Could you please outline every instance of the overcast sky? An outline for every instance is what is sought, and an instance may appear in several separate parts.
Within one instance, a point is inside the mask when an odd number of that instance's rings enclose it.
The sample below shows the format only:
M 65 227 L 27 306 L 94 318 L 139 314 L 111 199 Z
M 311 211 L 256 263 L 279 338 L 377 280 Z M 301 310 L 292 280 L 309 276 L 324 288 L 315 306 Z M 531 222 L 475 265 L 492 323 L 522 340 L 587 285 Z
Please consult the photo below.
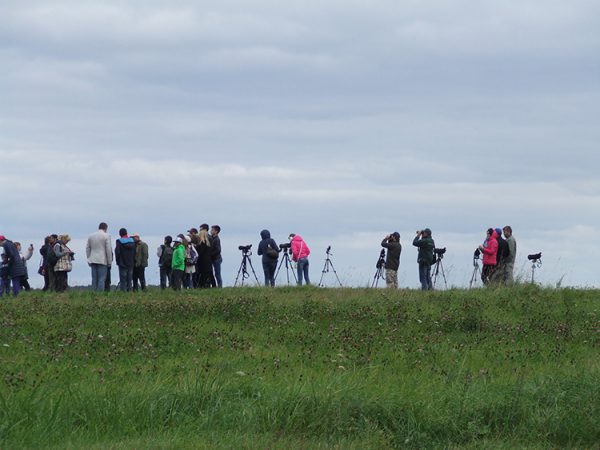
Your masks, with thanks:
M 84 256 L 84 240 L 105 220 L 113 237 L 122 225 L 143 236 L 153 251 L 166 233 L 175 235 L 203 222 L 222 225 L 225 284 L 232 285 L 241 259 L 237 245 L 258 242 L 260 229 L 268 228 L 279 242 L 292 232 L 301 234 L 311 248 L 311 278 L 318 283 L 327 245 L 333 245 L 335 267 L 345 285 L 364 286 L 372 279 L 382 237 L 395 229 L 402 234 L 401 286 L 418 286 L 416 251 L 411 245 L 415 230 L 430 226 L 438 246 L 448 248 L 445 264 L 450 285 L 466 286 L 472 274 L 472 254 L 490 226 L 512 225 L 519 247 L 517 272 L 530 277 L 525 255 L 542 250 L 544 264 L 537 279 L 548 285 L 599 286 L 600 170 L 600 2 L 590 0 L 454 1 L 331 0 L 177 1 L 3 1 L 0 16 L 0 133 L 1 192 L 0 235 L 39 246 L 45 234 L 70 233 L 77 256 L 71 283 L 88 284 L 90 278 Z M 156 283 L 158 262 L 152 257 L 147 278 Z M 38 286 L 37 257 L 28 264 Z M 263 279 L 258 257 L 253 265 Z

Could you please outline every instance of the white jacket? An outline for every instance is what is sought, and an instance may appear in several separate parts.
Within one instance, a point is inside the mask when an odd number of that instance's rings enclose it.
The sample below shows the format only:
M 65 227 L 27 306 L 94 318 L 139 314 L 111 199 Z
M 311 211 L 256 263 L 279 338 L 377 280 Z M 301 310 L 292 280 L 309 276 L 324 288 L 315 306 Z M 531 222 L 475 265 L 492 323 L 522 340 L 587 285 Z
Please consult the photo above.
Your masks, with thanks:
M 112 265 L 113 255 L 111 244 L 111 239 L 109 234 L 102 230 L 98 230 L 97 232 L 89 236 L 87 241 L 86 250 L 87 262 L 90 264 Z

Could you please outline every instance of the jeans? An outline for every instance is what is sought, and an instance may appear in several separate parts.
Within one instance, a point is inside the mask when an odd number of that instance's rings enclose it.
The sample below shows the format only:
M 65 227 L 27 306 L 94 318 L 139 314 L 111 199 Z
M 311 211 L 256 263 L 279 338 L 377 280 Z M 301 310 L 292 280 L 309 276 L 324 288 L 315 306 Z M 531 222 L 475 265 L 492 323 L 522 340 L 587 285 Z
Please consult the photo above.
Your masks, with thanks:
M 171 277 L 172 271 L 172 267 L 168 266 L 160 266 L 159 273 L 160 271 L 160 285 L 161 289 L 166 289 L 167 287 L 172 285 Z
M 421 290 L 432 290 L 431 269 L 431 265 L 426 263 L 419 263 L 419 277 L 421 285 Z
M 91 287 L 93 291 L 97 291 L 99 292 L 104 291 L 106 279 L 108 268 L 106 265 L 100 264 L 91 264 L 92 285 Z
M 119 282 L 120 290 L 124 292 L 129 292 L 132 290 L 133 274 L 133 268 L 129 267 L 119 266 Z
M 306 285 L 310 285 L 309 274 L 309 262 L 307 258 L 302 258 L 297 261 L 297 263 L 298 285 L 302 285 L 303 276 L 304 274 L 304 279 L 306 283 Z
M 54 272 L 55 276 L 55 291 L 58 292 L 63 292 L 67 290 L 68 286 L 68 272 L 64 271 L 56 271 Z
M 266 261 L 268 262 L 263 261 L 262 263 L 265 280 L 265 286 L 269 286 L 274 287 L 275 283 L 275 274 L 277 266 L 277 260 Z
M 214 269 L 214 275 L 216 282 L 217 286 L 221 288 L 223 285 L 222 281 L 221 272 L 222 258 L 220 257 L 217 259 L 212 261 L 213 271 Z
M 10 278 L 1 278 L 0 281 L 0 298 L 6 293 L 7 296 L 11 295 L 10 294 L 11 282 Z

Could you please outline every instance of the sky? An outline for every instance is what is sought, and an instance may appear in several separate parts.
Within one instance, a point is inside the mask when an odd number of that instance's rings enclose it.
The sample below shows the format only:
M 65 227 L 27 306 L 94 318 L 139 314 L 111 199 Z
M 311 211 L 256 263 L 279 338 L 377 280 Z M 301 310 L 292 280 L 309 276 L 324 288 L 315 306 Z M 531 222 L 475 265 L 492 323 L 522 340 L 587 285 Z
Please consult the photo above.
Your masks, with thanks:
M 28 263 L 34 287 L 42 281 L 35 272 L 44 235 L 70 233 L 76 258 L 71 284 L 90 284 L 90 275 L 85 259 L 85 240 L 105 220 L 113 238 L 121 227 L 140 234 L 152 249 L 147 278 L 153 284 L 159 279 L 155 250 L 166 234 L 175 235 L 203 223 L 221 225 L 224 285 L 232 285 L 242 258 L 237 245 L 257 244 L 265 227 L 279 243 L 292 232 L 302 235 L 311 249 L 311 281 L 333 285 L 333 273 L 322 274 L 326 247 L 332 245 L 333 264 L 344 285 L 361 287 L 371 283 L 383 236 L 398 230 L 403 246 L 399 275 L 401 287 L 418 287 L 416 250 L 411 244 L 416 230 L 431 227 L 437 246 L 448 248 L 443 264 L 450 286 L 467 286 L 473 272 L 472 255 L 490 227 L 512 226 L 518 245 L 516 276 L 526 280 L 532 275 L 526 254 L 542 252 L 543 267 L 536 271 L 536 281 L 549 286 L 600 287 L 600 269 L 595 259 L 600 253 L 600 151 L 600 3 L 589 0 L 464 1 L 314 0 L 164 1 L 3 0 L 0 21 L 0 235 L 36 246 L 36 256 Z M 262 280 L 260 259 L 253 256 L 254 267 Z

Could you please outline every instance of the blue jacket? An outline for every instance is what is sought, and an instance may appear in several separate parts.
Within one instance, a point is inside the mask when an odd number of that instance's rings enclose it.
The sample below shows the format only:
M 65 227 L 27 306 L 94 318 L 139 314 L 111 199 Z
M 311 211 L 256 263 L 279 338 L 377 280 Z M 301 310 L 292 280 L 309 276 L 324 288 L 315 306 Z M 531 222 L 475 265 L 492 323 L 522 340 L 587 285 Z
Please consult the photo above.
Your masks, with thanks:
M 272 239 L 269 231 L 265 229 L 266 230 L 262 230 L 260 234 L 262 239 L 258 246 L 257 254 L 262 256 L 262 263 L 270 263 L 278 261 L 278 257 L 272 258 L 267 255 L 267 250 L 269 246 L 276 251 L 279 252 L 280 250 L 274 239 Z

